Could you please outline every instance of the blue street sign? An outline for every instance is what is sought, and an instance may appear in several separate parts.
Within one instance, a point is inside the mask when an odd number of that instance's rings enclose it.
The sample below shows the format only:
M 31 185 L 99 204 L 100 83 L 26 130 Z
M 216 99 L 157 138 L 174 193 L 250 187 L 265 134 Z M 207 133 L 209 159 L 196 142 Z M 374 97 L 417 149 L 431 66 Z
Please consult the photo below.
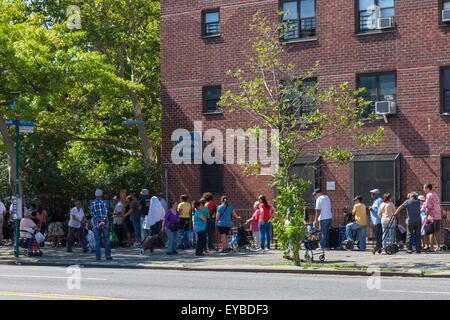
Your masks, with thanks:
M 17 219 L 17 198 L 14 198 L 13 203 L 13 219 Z
M 21 120 L 19 120 L 19 126 L 34 126 L 34 121 L 25 122 Z M 4 119 L 5 124 L 8 125 L 14 125 L 16 124 L 16 120 L 12 119 Z

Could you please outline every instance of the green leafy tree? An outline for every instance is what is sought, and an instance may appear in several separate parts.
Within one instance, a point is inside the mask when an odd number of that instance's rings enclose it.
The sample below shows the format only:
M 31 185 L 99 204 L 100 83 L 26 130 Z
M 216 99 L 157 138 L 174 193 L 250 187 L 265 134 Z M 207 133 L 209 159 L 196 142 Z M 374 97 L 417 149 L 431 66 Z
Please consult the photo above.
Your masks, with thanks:
M 305 89 L 305 80 L 317 72 L 319 65 L 318 61 L 306 74 L 299 74 L 293 64 L 284 62 L 284 44 L 279 41 L 280 37 L 285 31 L 282 25 L 270 23 L 266 18 L 261 18 L 258 11 L 254 16 L 250 29 L 255 35 L 252 42 L 252 52 L 245 67 L 228 73 L 237 83 L 238 90 L 228 91 L 222 96 L 219 104 L 230 112 L 245 112 L 262 124 L 257 129 L 273 129 L 278 131 L 279 164 L 271 182 L 278 194 L 274 200 L 277 208 L 275 217 L 273 222 L 276 240 L 286 253 L 291 243 L 294 263 L 299 266 L 301 261 L 299 253 L 300 241 L 305 234 L 304 227 L 304 215 L 305 203 L 303 196 L 306 187 L 310 182 L 293 174 L 291 169 L 296 159 L 309 147 L 317 145 L 319 141 L 326 142 L 329 137 L 343 135 L 351 135 L 355 145 L 348 147 L 333 144 L 317 151 L 323 158 L 341 165 L 346 163 L 351 159 L 353 152 L 378 144 L 384 136 L 383 127 L 365 128 L 376 118 L 374 114 L 366 115 L 370 102 L 360 97 L 365 89 L 351 90 L 345 82 L 336 87 L 332 87 L 327 90 L 319 91 L 317 86 Z M 249 163 L 243 166 L 247 174 L 258 173 L 262 168 L 257 164 Z M 286 214 L 289 209 L 288 221 Z M 275 143 L 275 139 L 268 142 Z
M 13 192 L 15 185 L 15 154 L 12 130 L 4 125 L 3 118 L 12 118 L 16 113 L 26 120 L 35 119 L 35 137 L 24 136 L 24 145 L 21 149 L 21 174 L 24 178 L 27 192 L 47 192 L 42 186 L 53 185 L 55 189 L 74 190 L 95 186 L 123 188 L 129 185 L 137 187 L 150 182 L 158 186 L 154 174 L 160 169 L 155 163 L 161 142 L 160 126 L 156 124 L 142 124 L 133 128 L 123 128 L 122 121 L 131 119 L 142 120 L 160 120 L 159 85 L 159 1 L 66 1 L 62 0 L 14 1 L 0 0 L 0 110 L 1 114 L 0 129 L 5 150 L 8 156 L 9 183 Z M 35 154 L 42 155 L 51 162 L 39 161 Z M 7 108 L 11 100 L 17 101 L 12 111 Z M 95 179 L 93 172 L 100 172 L 101 179 Z M 138 182 L 136 176 L 144 177 Z M 55 170 L 51 175 L 48 168 Z

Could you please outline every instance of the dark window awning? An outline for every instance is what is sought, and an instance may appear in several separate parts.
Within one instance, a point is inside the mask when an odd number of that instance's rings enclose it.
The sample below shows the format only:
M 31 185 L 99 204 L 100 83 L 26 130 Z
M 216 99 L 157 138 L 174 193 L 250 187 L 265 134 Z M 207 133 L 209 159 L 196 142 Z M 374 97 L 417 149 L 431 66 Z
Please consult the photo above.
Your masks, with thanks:
M 400 156 L 400 154 L 399 153 L 395 153 L 393 154 L 368 154 L 354 155 L 354 157 L 350 160 L 353 161 L 393 161 L 397 160 Z
M 295 161 L 294 164 L 295 165 L 300 165 L 315 164 L 319 161 L 321 156 L 319 155 L 306 155 L 298 157 Z

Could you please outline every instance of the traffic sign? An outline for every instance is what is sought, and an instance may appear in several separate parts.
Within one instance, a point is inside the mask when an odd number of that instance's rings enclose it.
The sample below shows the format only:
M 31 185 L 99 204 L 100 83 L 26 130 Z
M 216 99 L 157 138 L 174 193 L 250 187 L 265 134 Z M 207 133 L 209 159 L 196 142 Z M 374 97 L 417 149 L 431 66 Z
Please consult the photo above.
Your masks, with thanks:
M 19 128 L 19 132 L 22 133 L 34 133 L 34 126 L 24 126 L 20 125 Z
M 25 122 L 21 120 L 19 120 L 19 126 L 34 126 L 34 121 L 31 121 Z M 12 119 L 4 119 L 5 124 L 8 125 L 14 125 L 16 124 L 16 120 Z

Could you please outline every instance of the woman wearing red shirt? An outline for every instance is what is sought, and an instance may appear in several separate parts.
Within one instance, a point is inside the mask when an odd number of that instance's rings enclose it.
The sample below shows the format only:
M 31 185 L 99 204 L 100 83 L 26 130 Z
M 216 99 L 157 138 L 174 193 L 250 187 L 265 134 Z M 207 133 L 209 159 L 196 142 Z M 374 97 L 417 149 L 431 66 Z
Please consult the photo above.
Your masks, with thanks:
M 216 215 L 217 209 L 217 203 L 214 202 L 213 198 L 213 194 L 209 192 L 203 194 L 203 198 L 206 200 L 205 207 L 207 207 L 209 211 L 206 228 L 207 240 L 207 248 L 206 253 L 210 252 L 207 250 L 213 250 L 217 251 L 217 247 L 214 245 L 214 241 L 216 232 L 215 227 L 216 227 L 215 222 Z
M 259 208 L 261 215 L 259 226 L 260 237 L 261 245 L 261 249 L 266 251 L 270 249 L 270 238 L 271 224 L 270 220 L 273 216 L 274 212 L 274 208 L 267 203 L 266 197 L 262 195 L 258 198 L 260 203 Z M 267 240 L 267 247 L 265 247 L 265 243 Z

